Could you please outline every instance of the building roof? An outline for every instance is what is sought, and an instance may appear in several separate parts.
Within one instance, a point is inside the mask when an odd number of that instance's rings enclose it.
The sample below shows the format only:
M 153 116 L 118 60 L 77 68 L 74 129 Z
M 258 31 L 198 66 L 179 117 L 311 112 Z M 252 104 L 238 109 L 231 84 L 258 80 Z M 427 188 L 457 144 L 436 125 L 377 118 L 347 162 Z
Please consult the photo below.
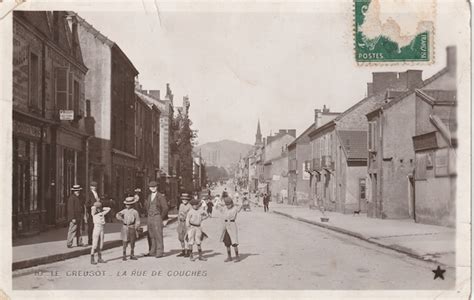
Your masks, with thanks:
M 169 114 L 169 112 L 167 108 L 165 107 L 170 104 L 168 104 L 165 102 L 154 98 L 138 90 L 135 90 L 135 94 L 141 99 L 148 103 L 155 105 L 160 111 L 163 114 L 161 115 L 165 115 Z
M 85 73 L 88 69 L 83 60 L 81 47 L 77 33 L 70 28 L 71 24 L 68 20 L 69 12 L 65 11 L 56 11 L 52 12 L 46 11 L 14 11 L 13 17 L 26 23 L 35 28 L 36 33 L 50 41 L 53 45 L 62 51 L 66 58 L 75 64 Z M 53 29 L 53 19 L 55 15 L 58 17 L 58 25 Z M 54 39 L 54 32 L 57 31 L 57 40 Z
M 325 130 L 335 125 L 337 121 L 341 120 L 343 118 L 361 105 L 370 100 L 374 99 L 378 100 L 382 100 L 385 96 L 385 93 L 380 93 L 382 94 L 378 94 L 367 97 L 364 98 L 346 110 L 340 114 L 335 118 L 323 125 L 315 129 L 308 134 L 311 137 L 315 136 L 316 134 Z
M 85 29 L 93 35 L 103 43 L 112 49 L 113 48 L 114 48 L 119 51 L 118 52 L 125 60 L 131 68 L 134 71 L 135 75 L 139 74 L 138 70 L 136 68 L 128 57 L 122 50 L 117 43 L 116 43 L 108 38 L 99 31 L 93 26 L 84 19 L 77 14 L 77 13 L 71 11 L 67 13 L 76 17 L 78 23 L 83 26 L 84 30 Z
M 456 100 L 457 91 L 453 90 L 423 90 L 421 91 L 425 93 L 432 98 L 433 98 L 435 104 L 438 103 L 451 103 L 456 102 L 457 98 Z
M 367 144 L 367 131 L 356 131 L 342 130 L 338 130 L 337 132 L 339 136 L 342 146 L 346 154 L 348 160 L 359 160 L 363 159 L 363 160 L 367 159 L 368 155 Z
M 411 89 L 413 90 L 408 90 L 405 92 L 399 95 L 393 100 L 389 102 L 382 105 L 378 105 L 375 109 L 370 112 L 366 114 L 367 117 L 372 116 L 378 111 L 387 109 L 406 98 L 415 92 L 415 89 Z M 420 88 L 427 85 L 431 83 L 448 72 L 449 71 L 448 67 L 445 67 L 435 74 L 422 82 L 419 87 Z
M 290 148 L 294 146 L 305 136 L 309 133 L 316 128 L 316 124 L 315 122 L 309 126 L 304 132 L 288 145 L 288 148 Z

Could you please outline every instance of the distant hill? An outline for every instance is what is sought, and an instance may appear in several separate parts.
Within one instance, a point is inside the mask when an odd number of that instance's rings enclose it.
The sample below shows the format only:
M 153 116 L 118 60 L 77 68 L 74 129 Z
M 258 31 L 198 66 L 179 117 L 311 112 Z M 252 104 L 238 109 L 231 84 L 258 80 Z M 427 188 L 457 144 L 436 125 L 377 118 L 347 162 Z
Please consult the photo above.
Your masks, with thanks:
M 201 154 L 207 165 L 210 166 L 224 167 L 227 169 L 229 169 L 231 165 L 236 164 L 241 156 L 245 156 L 252 148 L 252 145 L 242 143 L 230 140 L 222 140 L 222 141 L 206 143 L 198 146 L 194 148 L 195 153 L 201 150 Z

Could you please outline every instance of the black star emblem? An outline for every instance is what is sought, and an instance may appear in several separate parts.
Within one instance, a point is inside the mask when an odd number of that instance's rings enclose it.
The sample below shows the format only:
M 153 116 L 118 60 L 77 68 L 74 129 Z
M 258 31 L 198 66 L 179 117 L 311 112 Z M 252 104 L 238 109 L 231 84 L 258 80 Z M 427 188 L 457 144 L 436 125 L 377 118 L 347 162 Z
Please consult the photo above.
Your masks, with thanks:
M 441 269 L 439 265 L 436 270 L 432 270 L 433 273 L 435 274 L 434 279 L 435 281 L 438 277 L 444 280 L 444 276 L 443 274 L 447 271 L 442 269 Z

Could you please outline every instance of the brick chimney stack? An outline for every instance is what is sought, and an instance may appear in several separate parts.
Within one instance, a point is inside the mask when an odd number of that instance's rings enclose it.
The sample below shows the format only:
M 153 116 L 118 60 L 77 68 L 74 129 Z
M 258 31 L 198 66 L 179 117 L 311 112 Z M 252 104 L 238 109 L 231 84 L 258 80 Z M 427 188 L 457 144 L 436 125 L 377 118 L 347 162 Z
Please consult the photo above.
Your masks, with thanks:
M 149 90 L 148 93 L 150 96 L 158 100 L 160 100 L 160 90 Z

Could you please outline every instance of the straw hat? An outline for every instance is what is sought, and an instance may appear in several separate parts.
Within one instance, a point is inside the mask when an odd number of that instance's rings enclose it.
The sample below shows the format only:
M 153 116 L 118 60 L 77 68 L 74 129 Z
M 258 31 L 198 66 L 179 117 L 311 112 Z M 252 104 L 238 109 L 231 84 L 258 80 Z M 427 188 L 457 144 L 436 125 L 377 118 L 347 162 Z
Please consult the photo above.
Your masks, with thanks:
M 132 196 L 128 196 L 130 197 L 126 197 L 125 201 L 123 203 L 126 205 L 131 205 L 139 201 L 138 200 L 138 199 Z
M 81 185 L 73 185 L 73 188 L 72 186 L 71 191 L 79 191 L 83 189 L 79 186 Z

